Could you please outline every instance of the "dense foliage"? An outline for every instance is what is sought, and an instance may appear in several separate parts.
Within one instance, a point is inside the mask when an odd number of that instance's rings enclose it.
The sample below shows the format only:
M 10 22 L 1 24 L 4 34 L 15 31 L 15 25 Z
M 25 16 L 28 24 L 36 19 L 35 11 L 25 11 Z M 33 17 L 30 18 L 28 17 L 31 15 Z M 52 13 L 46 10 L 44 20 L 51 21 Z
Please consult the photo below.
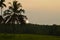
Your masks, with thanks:
M 60 35 L 60 25 L 42 25 L 30 24 L 21 24 L 23 25 L 17 24 L 1 24 L 0 27 L 0 33 L 13 33 L 17 34 L 15 33 L 20 34 L 35 34 L 48 35 Z

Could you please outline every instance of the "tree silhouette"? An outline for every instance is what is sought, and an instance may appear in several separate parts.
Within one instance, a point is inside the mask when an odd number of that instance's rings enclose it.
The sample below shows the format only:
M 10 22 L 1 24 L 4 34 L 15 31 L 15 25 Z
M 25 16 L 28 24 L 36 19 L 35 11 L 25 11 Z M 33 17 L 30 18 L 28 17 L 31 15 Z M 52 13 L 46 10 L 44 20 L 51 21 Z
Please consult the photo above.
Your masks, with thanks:
M 4 4 L 5 0 L 0 0 L 0 4 L 1 10 L 0 20 L 0 24 L 3 23 L 3 19 L 4 20 L 2 16 L 2 8 L 7 6 Z
M 11 6 L 9 6 L 9 9 L 4 11 L 4 16 L 7 15 L 8 15 L 5 19 L 5 23 L 9 23 L 14 24 L 16 23 L 21 24 L 25 23 L 24 18 L 28 19 L 25 17 L 27 16 L 22 15 L 22 11 L 24 14 L 25 12 L 24 8 L 23 10 L 22 7 L 21 3 L 17 3 L 19 2 L 15 0 L 15 2 L 14 0 L 12 5 L 9 1 L 9 4 L 11 4 Z
M 2 8 L 7 6 L 4 4 L 5 0 L 0 0 L 0 4 L 1 10 L 1 16 L 2 14 Z

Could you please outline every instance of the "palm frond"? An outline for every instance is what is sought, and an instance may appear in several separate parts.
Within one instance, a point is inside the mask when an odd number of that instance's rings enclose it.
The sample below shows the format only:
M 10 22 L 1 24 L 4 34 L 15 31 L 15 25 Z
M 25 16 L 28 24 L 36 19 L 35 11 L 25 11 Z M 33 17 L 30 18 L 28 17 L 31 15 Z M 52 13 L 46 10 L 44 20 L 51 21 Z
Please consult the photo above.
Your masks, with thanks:
M 17 15 L 15 14 L 13 14 L 9 20 L 6 22 L 8 23 L 12 22 L 12 24 L 15 24 L 15 21 L 19 21 L 17 19 Z
M 7 3 L 10 4 L 11 4 L 11 2 Z
M 13 6 L 16 7 L 17 5 L 17 1 L 13 1 Z
M 0 6 L 2 9 L 3 7 L 3 5 Z
M 2 8 L 7 6 L 2 2 L 5 2 L 5 0 L 1 0 L 0 3 L 0 7 L 2 7 Z
M 8 8 L 12 10 L 14 8 L 12 6 L 8 6 L 10 7 Z
M 8 20 L 10 16 L 6 16 L 4 19 L 4 23 Z
M 5 0 L 1 0 L 1 2 L 5 2 Z
M 18 3 L 17 6 L 22 7 L 21 3 Z
M 25 16 L 23 15 L 19 15 L 18 18 L 21 24 L 26 24 L 26 21 L 24 19 Z
M 2 5 L 6 7 L 7 6 L 3 3 Z
M 25 10 L 24 9 L 20 9 L 20 12 L 21 10 L 24 14 L 25 12 Z
M 3 16 L 10 15 L 11 15 L 12 12 L 9 10 L 5 10 Z

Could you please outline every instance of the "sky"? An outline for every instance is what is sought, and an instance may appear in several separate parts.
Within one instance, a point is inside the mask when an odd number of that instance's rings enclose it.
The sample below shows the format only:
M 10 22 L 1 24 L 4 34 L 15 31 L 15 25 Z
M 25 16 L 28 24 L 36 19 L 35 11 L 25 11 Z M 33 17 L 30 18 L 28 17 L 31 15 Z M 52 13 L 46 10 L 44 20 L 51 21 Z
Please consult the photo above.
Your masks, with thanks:
M 44 24 L 48 25 L 53 24 L 58 24 L 59 26 L 60 22 L 60 0 L 16 0 L 21 3 L 26 12 L 25 15 L 27 15 L 29 22 L 35 24 Z M 13 0 L 6 0 L 6 4 L 8 5 L 8 2 Z

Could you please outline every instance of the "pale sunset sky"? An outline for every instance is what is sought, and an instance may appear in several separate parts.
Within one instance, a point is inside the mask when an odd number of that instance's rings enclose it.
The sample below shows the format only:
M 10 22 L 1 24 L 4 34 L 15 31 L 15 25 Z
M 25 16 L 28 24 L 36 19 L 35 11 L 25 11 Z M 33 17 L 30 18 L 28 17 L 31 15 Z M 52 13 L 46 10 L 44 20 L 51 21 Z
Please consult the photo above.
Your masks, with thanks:
M 60 0 L 16 0 L 21 3 L 26 12 L 25 16 L 26 14 L 28 18 L 28 19 L 30 23 L 39 24 L 50 24 L 48 25 L 53 24 L 60 24 Z M 11 0 L 6 0 L 6 4 L 8 4 L 9 1 L 13 1 Z

